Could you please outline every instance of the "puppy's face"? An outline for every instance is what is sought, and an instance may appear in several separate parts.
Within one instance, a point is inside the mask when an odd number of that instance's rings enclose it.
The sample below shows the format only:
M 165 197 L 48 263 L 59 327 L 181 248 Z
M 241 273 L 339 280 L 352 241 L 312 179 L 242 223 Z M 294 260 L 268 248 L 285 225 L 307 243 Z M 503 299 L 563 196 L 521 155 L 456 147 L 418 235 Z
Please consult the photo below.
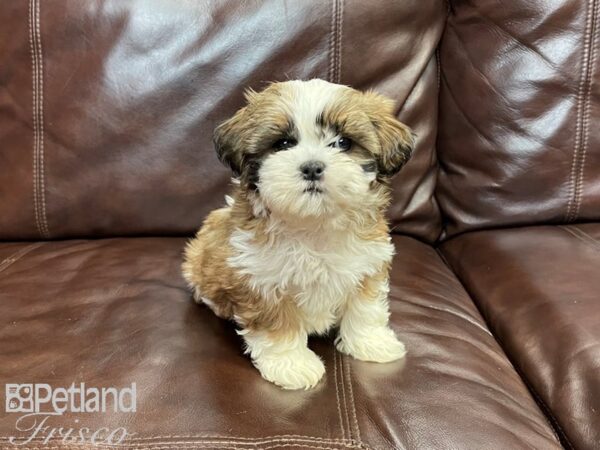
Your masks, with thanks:
M 397 173 L 409 158 L 413 147 L 413 136 L 409 128 L 397 121 L 393 114 L 393 101 L 374 93 L 362 93 L 350 88 L 315 79 L 308 81 L 291 81 L 273 84 L 260 93 L 250 91 L 245 94 L 248 104 L 215 130 L 215 145 L 220 159 L 231 168 L 257 210 L 288 218 L 328 217 L 362 209 L 380 207 L 383 200 L 382 192 L 391 176 Z

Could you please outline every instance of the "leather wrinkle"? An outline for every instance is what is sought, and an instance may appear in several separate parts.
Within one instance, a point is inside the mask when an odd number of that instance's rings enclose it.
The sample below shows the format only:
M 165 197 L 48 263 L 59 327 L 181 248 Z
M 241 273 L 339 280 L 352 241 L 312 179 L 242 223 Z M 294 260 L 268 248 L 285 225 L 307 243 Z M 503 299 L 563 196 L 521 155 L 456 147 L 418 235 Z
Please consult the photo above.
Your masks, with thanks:
M 10 255 L 6 258 L 0 262 L 0 272 L 2 272 L 25 256 L 26 255 L 37 248 L 38 248 L 44 244 L 43 242 L 36 242 L 31 244 L 24 247 Z
M 450 89 L 450 84 L 442 70 L 442 79 L 446 87 L 446 91 L 449 95 L 456 108 L 468 124 L 480 137 L 484 139 L 486 143 L 491 147 L 489 148 L 495 148 L 496 146 L 490 138 L 480 130 L 478 126 L 476 126 L 472 119 L 468 116 L 457 100 L 455 95 L 451 88 Z
M 590 245 L 596 249 L 600 251 L 600 242 L 595 239 L 580 229 L 574 226 L 558 226 L 560 228 L 586 244 Z
M 506 109 L 510 109 L 518 117 L 520 113 L 519 111 L 512 108 L 511 103 L 491 82 L 487 76 L 476 66 L 474 65 L 467 49 L 464 41 L 453 25 L 449 25 L 447 29 L 452 30 L 457 38 L 466 57 L 473 68 L 496 95 L 500 97 L 503 101 L 503 105 Z M 511 131 L 526 136 L 526 138 L 533 141 L 541 146 L 561 152 L 561 149 L 526 131 L 515 122 L 514 121 L 510 123 Z M 471 119 L 468 118 L 464 112 L 464 108 L 460 108 L 456 100 L 456 98 L 450 90 L 448 81 L 446 80 L 447 91 L 451 93 L 455 103 L 465 118 L 474 129 L 494 147 L 495 145 L 488 136 L 482 133 L 477 126 L 475 126 Z
M 507 37 L 511 39 L 516 43 L 522 48 L 527 50 L 535 54 L 541 58 L 545 63 L 557 73 L 563 75 L 563 77 L 568 78 L 556 65 L 539 51 L 530 45 L 527 44 L 519 39 L 494 20 L 482 13 L 478 8 L 472 8 L 476 15 L 483 19 L 492 25 L 503 34 Z

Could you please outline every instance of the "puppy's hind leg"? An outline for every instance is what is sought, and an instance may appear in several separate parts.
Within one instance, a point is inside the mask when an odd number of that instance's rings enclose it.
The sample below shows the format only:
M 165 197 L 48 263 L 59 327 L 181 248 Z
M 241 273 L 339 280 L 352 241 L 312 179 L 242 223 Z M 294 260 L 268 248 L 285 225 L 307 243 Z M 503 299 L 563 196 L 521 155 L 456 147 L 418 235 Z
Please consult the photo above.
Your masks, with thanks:
M 203 295 L 198 287 L 194 287 L 193 296 L 194 300 L 197 304 L 201 304 L 206 305 L 218 318 L 229 320 L 233 317 L 231 304 L 228 301 L 216 302 L 207 297 L 203 296 Z
M 198 304 L 204 304 L 212 310 L 214 314 L 223 319 L 232 319 L 232 306 L 226 298 L 221 298 L 214 289 L 208 289 L 213 293 L 207 296 L 203 291 L 205 287 L 203 274 L 204 254 L 203 243 L 201 237 L 197 237 L 191 241 L 187 245 L 184 252 L 184 261 L 182 265 L 183 276 L 191 290 L 194 301 Z M 219 298 L 211 298 L 216 295 Z

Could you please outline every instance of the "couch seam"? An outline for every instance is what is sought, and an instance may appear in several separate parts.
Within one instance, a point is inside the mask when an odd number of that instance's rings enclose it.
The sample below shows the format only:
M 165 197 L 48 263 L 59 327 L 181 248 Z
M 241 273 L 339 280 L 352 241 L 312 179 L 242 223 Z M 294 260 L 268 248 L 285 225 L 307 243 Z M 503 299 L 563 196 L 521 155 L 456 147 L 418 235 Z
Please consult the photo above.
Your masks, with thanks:
M 317 443 L 331 444 L 336 443 L 343 444 L 356 445 L 356 442 L 348 439 L 328 438 L 305 435 L 299 435 L 287 434 L 258 437 L 226 436 L 214 434 L 206 434 L 189 434 L 185 435 L 177 434 L 153 435 L 147 435 L 128 439 L 127 442 L 136 441 L 140 442 L 138 445 L 155 444 L 141 442 L 145 440 L 167 439 L 178 440 L 172 442 L 181 442 L 180 439 L 189 439 L 187 440 L 200 439 L 203 441 L 209 440 L 212 442 L 221 441 L 234 443 L 235 442 L 246 445 L 255 445 L 254 442 L 273 441 L 313 441 Z M 0 436 L 0 441 L 5 441 L 10 439 L 10 437 Z M 44 437 L 32 438 L 32 440 L 44 440 Z
M 97 444 L 91 448 L 108 449 L 124 449 L 131 448 L 137 450 L 151 449 L 155 450 L 160 449 L 175 449 L 184 448 L 188 449 L 199 448 L 216 448 L 237 450 L 246 449 L 259 448 L 263 450 L 285 447 L 298 447 L 316 449 L 321 449 L 350 448 L 354 449 L 371 450 L 368 446 L 354 442 L 305 442 L 281 439 L 271 440 L 261 440 L 257 439 L 256 442 L 245 442 L 221 440 L 216 441 L 204 440 L 181 442 L 176 441 L 132 444 L 126 441 L 120 444 Z M 50 442 L 46 443 L 41 440 L 38 442 L 28 442 L 28 444 L 33 444 L 35 447 L 26 447 L 16 444 L 7 444 L 13 446 L 2 446 L 2 450 L 14 449 L 35 450 L 46 450 L 75 449 L 90 448 L 85 444 L 82 445 L 57 442 Z M 42 447 L 39 445 L 47 445 Z
M 567 446 L 570 450 L 574 450 L 574 448 L 563 429 L 560 425 L 553 412 L 546 403 L 539 395 L 530 383 L 524 373 L 519 369 L 515 365 L 515 369 L 520 376 L 520 377 L 531 393 L 537 403 L 541 408 L 550 422 L 553 428 L 556 428 L 560 434 L 559 436 L 555 430 L 555 435 L 559 442 L 563 441 Z M 560 437 L 561 435 L 563 438 L 561 441 Z
M 586 4 L 586 19 L 584 33 L 584 44 L 582 50 L 582 65 L 577 92 L 575 134 L 574 146 L 568 185 L 569 195 L 565 219 L 568 223 L 574 221 L 577 217 L 576 212 L 578 200 L 578 191 L 580 183 L 578 178 L 580 170 L 581 158 L 585 153 L 583 146 L 585 129 L 584 128 L 585 118 L 586 112 L 585 107 L 587 103 L 586 98 L 588 78 L 591 85 L 590 70 L 591 57 L 590 50 L 593 35 L 592 31 L 594 20 L 593 13 L 595 9 L 596 0 L 589 0 Z
M 42 212 L 41 217 L 44 230 L 44 237 L 49 238 L 50 235 L 48 226 L 46 210 L 46 194 L 45 166 L 44 159 L 45 154 L 44 141 L 45 143 L 44 134 L 44 72 L 42 38 L 40 20 L 40 0 L 37 0 L 36 15 L 36 20 L 37 40 L 39 60 L 39 70 L 40 74 L 39 79 L 40 84 L 39 89 L 40 99 L 39 104 L 40 114 L 39 121 L 40 131 L 39 136 L 40 142 L 39 157 L 40 159 L 39 164 L 40 176 L 37 180 L 41 182 L 40 193 L 42 204 Z
M 38 139 L 37 135 L 38 131 L 37 98 L 38 75 L 37 66 L 37 46 L 33 45 L 34 36 L 32 15 L 34 14 L 34 10 L 33 6 L 34 0 L 29 0 L 28 20 L 30 53 L 32 61 L 32 101 L 33 155 L 33 166 L 32 173 L 33 185 L 34 209 L 35 221 L 38 232 L 42 237 L 42 232 L 41 223 L 39 217 L 38 192 L 37 189 L 37 145 Z
M 339 0 L 338 28 L 337 53 L 337 65 L 336 82 L 340 83 L 342 79 L 342 56 L 343 58 L 342 51 L 343 30 L 344 10 L 344 0 Z
M 31 244 L 22 248 L 10 255 L 0 262 L 0 273 L 6 269 L 15 263 L 27 254 L 44 244 L 41 242 L 37 242 L 32 244 Z
M 42 238 L 49 238 L 49 233 L 46 214 L 45 185 L 44 156 L 44 127 L 43 118 L 44 114 L 43 107 L 43 53 L 41 41 L 40 12 L 40 5 L 39 0 L 29 0 L 29 40 L 32 63 L 32 104 L 33 126 L 33 171 L 32 175 L 33 181 L 34 209 L 36 226 L 39 234 Z
M 463 289 L 479 313 L 507 360 L 515 371 L 519 378 L 524 384 L 532 396 L 537 405 L 540 409 L 556 440 L 560 443 L 566 443 L 569 450 L 575 450 L 567 436 L 558 422 L 552 411 L 538 394 L 529 382 L 524 374 L 515 363 L 502 341 L 496 333 L 494 333 L 489 321 L 479 303 L 475 300 L 475 296 L 469 291 L 461 278 L 449 262 L 439 247 L 434 247 L 440 258 L 455 277 L 461 285 Z
M 211 438 L 187 441 L 177 441 L 145 442 L 133 443 L 127 440 L 120 444 L 100 444 L 94 447 L 107 449 L 114 448 L 132 448 L 139 450 L 146 448 L 156 449 L 165 448 L 195 448 L 189 446 L 199 446 L 216 445 L 221 444 L 218 448 L 246 449 L 244 448 L 260 448 L 264 449 L 269 448 L 299 446 L 322 449 L 332 447 L 323 447 L 328 445 L 346 448 L 351 448 L 364 449 L 368 447 L 356 442 L 344 440 L 317 438 L 322 440 L 314 441 L 310 439 L 264 438 L 246 438 L 247 442 L 223 439 L 217 440 L 211 440 Z M 75 444 L 63 443 L 59 441 L 45 443 L 41 437 L 38 442 L 29 442 L 37 448 L 49 449 L 68 448 L 83 448 Z M 28 448 L 21 445 L 9 444 L 14 446 L 1 448 Z M 53 445 L 55 447 L 37 447 L 42 444 Z M 265 447 L 258 447 L 267 444 L 276 444 L 275 446 Z M 5 443 L 0 445 L 8 445 Z
M 341 48 L 342 38 L 343 16 L 343 0 L 332 0 L 332 14 L 329 37 L 330 57 L 328 72 L 328 78 L 331 83 L 339 83 L 341 78 Z
M 342 439 L 345 439 L 345 430 L 342 413 L 340 401 L 338 381 L 336 355 L 337 351 L 334 345 L 332 345 L 333 352 L 334 380 L 335 389 L 336 397 L 336 404 L 338 413 L 338 417 L 340 422 L 340 426 L 342 437 Z
M 358 442 L 361 442 L 361 438 L 360 431 L 357 418 L 356 408 L 353 391 L 352 381 L 351 366 L 347 357 L 342 357 L 342 364 L 347 368 L 345 372 L 345 376 L 348 387 L 350 402 L 350 409 L 352 416 L 354 427 L 355 437 Z M 345 363 L 343 362 L 345 358 Z
M 594 38 L 597 29 L 598 1 L 594 0 L 592 7 L 592 20 L 590 40 L 591 44 L 591 53 L 589 67 L 587 89 L 585 96 L 585 100 L 583 124 L 583 132 L 582 155 L 576 183 L 576 190 L 575 211 L 573 215 L 572 221 L 575 221 L 579 216 L 582 200 L 584 181 L 584 172 L 588 147 L 589 137 L 589 129 L 592 85 L 593 83 L 593 75 L 595 68 L 597 43 Z
M 334 82 L 335 53 L 335 37 L 337 6 L 337 0 L 331 0 L 331 20 L 329 34 L 329 61 L 327 77 L 330 82 Z
M 336 363 L 337 365 L 339 360 L 339 368 L 340 380 L 339 385 L 342 393 L 343 405 L 343 410 L 345 414 L 345 425 L 347 428 L 349 438 L 351 439 L 353 438 L 350 424 L 350 420 L 348 410 L 348 405 L 345 385 L 344 380 L 344 371 L 342 363 L 342 355 L 336 352 Z M 336 383 L 338 382 L 336 379 Z
M 125 444 L 100 444 L 90 447 L 85 444 L 81 445 L 73 444 L 60 444 L 52 446 L 34 447 L 27 447 L 16 445 L 1 447 L 2 450 L 13 450 L 17 449 L 30 450 L 69 450 L 73 449 L 78 450 L 89 448 L 104 449 L 122 449 L 133 448 L 136 450 L 157 450 L 180 449 L 191 449 L 202 448 L 235 450 L 254 449 L 268 450 L 278 448 L 297 447 L 324 450 L 335 450 L 340 448 L 369 449 L 359 444 L 346 443 L 342 444 L 331 444 L 336 446 L 334 447 L 317 445 L 312 445 L 300 442 L 263 442 L 266 444 L 276 444 L 257 447 L 263 444 L 243 444 L 243 447 L 237 446 L 238 442 L 224 442 L 196 441 L 198 442 L 180 443 L 171 443 L 167 445 L 159 444 L 155 445 L 151 444 L 142 444 L 143 446 L 136 446 L 132 447 Z

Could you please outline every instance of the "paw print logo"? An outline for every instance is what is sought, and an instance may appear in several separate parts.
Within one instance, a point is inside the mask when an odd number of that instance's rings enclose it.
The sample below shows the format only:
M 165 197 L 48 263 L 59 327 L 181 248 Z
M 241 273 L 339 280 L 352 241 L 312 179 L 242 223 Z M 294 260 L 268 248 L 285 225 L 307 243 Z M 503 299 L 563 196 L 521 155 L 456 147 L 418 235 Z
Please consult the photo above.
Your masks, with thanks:
M 6 412 L 23 412 L 28 413 L 34 411 L 33 398 L 33 386 L 30 384 L 5 384 Z

